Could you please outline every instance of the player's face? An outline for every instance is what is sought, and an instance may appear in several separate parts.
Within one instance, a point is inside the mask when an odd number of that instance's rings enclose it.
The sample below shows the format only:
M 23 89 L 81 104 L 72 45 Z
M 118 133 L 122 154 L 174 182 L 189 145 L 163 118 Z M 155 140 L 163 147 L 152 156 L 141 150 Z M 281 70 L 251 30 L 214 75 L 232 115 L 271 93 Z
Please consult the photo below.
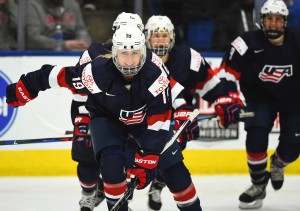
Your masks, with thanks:
M 266 30 L 275 30 L 284 31 L 284 27 L 285 21 L 283 17 L 283 16 L 271 14 L 267 14 L 264 16 L 263 23 Z
M 170 35 L 171 34 L 165 31 L 156 31 L 152 33 L 150 38 L 150 42 L 153 48 L 157 48 L 162 46 L 167 47 L 169 47 L 171 40 Z
M 140 64 L 141 56 L 141 51 L 139 50 L 118 50 L 117 53 L 117 60 L 119 65 L 123 68 L 130 68 L 138 66 Z

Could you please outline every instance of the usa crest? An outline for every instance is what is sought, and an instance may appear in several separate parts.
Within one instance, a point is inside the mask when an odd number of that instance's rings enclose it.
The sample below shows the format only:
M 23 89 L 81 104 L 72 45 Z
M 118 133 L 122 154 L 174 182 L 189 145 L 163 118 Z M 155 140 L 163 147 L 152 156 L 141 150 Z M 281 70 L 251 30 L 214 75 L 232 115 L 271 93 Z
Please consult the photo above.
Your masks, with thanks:
M 133 124 L 137 124 L 142 122 L 146 114 L 146 105 L 144 105 L 144 106 L 136 110 L 131 111 L 127 111 L 122 109 L 120 112 L 120 115 L 119 120 L 123 122 L 124 124 L 128 125 Z
M 265 65 L 263 69 L 259 74 L 259 78 L 263 81 L 267 81 L 271 82 L 278 83 L 285 77 L 289 77 L 293 75 L 293 69 L 292 65 L 278 66 L 269 65 Z

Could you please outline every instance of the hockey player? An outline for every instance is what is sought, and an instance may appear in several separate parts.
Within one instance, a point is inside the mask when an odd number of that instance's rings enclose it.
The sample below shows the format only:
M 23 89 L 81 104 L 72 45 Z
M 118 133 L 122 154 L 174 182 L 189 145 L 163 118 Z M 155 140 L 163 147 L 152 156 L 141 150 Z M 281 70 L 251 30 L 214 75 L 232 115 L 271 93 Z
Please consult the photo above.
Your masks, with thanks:
M 245 120 L 245 130 L 247 131 L 246 142 L 247 161 L 251 179 L 252 186 L 240 195 L 240 208 L 245 209 L 258 208 L 262 206 L 262 202 L 266 195 L 266 187 L 270 178 L 273 189 L 278 190 L 282 187 L 284 180 L 284 168 L 298 158 L 300 146 L 300 100 L 294 94 L 295 90 L 300 90 L 300 62 L 298 57 L 300 53 L 299 31 L 290 28 L 286 28 L 288 13 L 289 13 L 284 1 L 274 0 L 267 0 L 260 9 L 261 23 L 261 29 L 248 32 L 237 38 L 231 43 L 231 49 L 225 54 L 220 71 L 218 74 L 222 80 L 227 80 L 231 87 L 235 88 L 235 82 L 239 80 L 239 84 L 246 101 L 246 110 L 255 113 L 255 117 L 251 118 Z M 268 159 L 267 151 L 268 147 L 268 136 L 277 114 L 279 112 L 280 130 L 279 143 L 274 153 L 270 158 L 270 173 L 266 171 Z
M 181 123 L 185 119 L 185 115 L 190 113 L 194 109 L 193 100 L 193 94 L 197 91 L 202 98 L 211 103 L 215 102 L 215 100 L 220 101 L 229 100 L 228 105 L 232 105 L 230 109 L 238 111 L 242 104 L 238 99 L 229 97 L 227 90 L 222 85 L 205 59 L 200 53 L 186 45 L 175 45 L 175 36 L 174 27 L 170 19 L 166 16 L 155 16 L 155 15 L 149 18 L 145 26 L 145 34 L 147 47 L 159 56 L 165 64 L 169 71 L 171 76 L 182 85 L 184 86 L 183 94 L 187 104 L 180 107 L 174 111 L 174 117 L 175 122 L 174 129 L 178 129 Z M 162 203 L 160 195 L 165 183 L 163 178 L 159 173 L 157 178 L 152 182 L 148 193 L 148 206 L 149 210 L 156 211 L 161 209 Z M 179 137 L 179 142 L 182 150 L 186 147 L 187 141 L 197 139 L 199 136 L 199 128 L 196 127 L 198 123 L 193 121 L 194 127 Z M 224 119 L 224 115 L 221 115 L 223 111 L 217 108 L 216 111 L 222 118 L 221 125 L 226 127 L 230 124 L 237 121 L 237 118 L 234 118 L 229 121 Z
M 45 65 L 38 70 L 21 76 L 18 82 L 7 87 L 7 102 L 9 106 L 21 106 L 36 98 L 39 92 L 54 87 L 65 87 L 78 94 L 88 94 L 88 99 L 86 105 L 91 117 L 90 128 L 94 149 L 95 156 L 100 165 L 106 199 L 109 210 L 125 192 L 127 188 L 125 163 L 135 163 L 127 168 L 127 172 L 137 178 L 139 182 L 138 189 L 143 189 L 155 178 L 157 165 L 166 180 L 166 184 L 173 194 L 179 210 L 186 211 L 202 210 L 199 199 L 189 173 L 182 161 L 183 157 L 177 143 L 173 144 L 165 153 L 163 157 L 159 159 L 161 150 L 172 135 L 170 124 L 172 109 L 171 88 L 175 83 L 169 80 L 168 72 L 159 58 L 153 54 L 152 60 L 146 59 L 145 35 L 135 26 L 126 25 L 120 27 L 113 35 L 112 57 L 101 56 L 88 63 L 75 68 Z M 135 137 L 138 147 L 131 159 L 124 159 L 124 138 L 129 133 Z M 128 206 L 126 202 L 119 210 L 123 211 L 128 210 Z M 179 85 L 177 91 L 181 91 Z
M 74 140 L 72 144 L 72 159 L 78 163 L 77 168 L 77 174 L 82 190 L 82 197 L 79 202 L 81 211 L 89 211 L 100 204 L 105 198 L 102 179 L 99 177 L 100 173 L 99 165 L 94 157 L 93 148 L 91 138 L 88 134 L 90 119 L 88 112 L 85 107 L 85 103 L 87 99 L 87 95 L 78 94 L 74 94 L 71 109 L 71 117 L 74 124 Z M 90 47 L 83 53 L 78 62 L 77 66 L 87 63 L 100 56 L 111 54 L 111 43 L 104 44 L 102 43 L 92 43 Z M 140 17 L 136 14 L 122 12 L 117 17 L 113 23 L 112 31 L 114 32 L 120 25 L 135 25 L 141 29 L 141 31 L 145 28 Z
M 89 117 L 84 106 L 87 98 L 88 97 L 74 93 L 73 97 L 71 113 L 72 119 L 74 123 L 75 139 L 72 146 L 72 159 L 78 162 L 77 173 L 82 189 L 82 197 L 79 204 L 80 204 L 81 210 L 92 210 L 94 206 L 98 206 L 104 199 L 103 188 L 103 184 L 99 176 L 99 167 L 94 158 L 93 150 L 90 137 L 87 133 L 89 126 Z M 111 53 L 111 48 L 112 44 L 109 40 L 107 43 L 93 43 L 82 55 L 77 65 L 81 65 L 91 61 L 99 56 L 108 55 Z M 136 14 L 121 12 L 113 23 L 112 31 L 114 32 L 120 25 L 135 25 L 143 31 L 144 30 L 144 26 L 140 17 Z M 186 130 L 184 133 L 191 134 L 190 130 L 194 130 L 194 134 L 199 134 L 199 129 L 194 121 Z M 147 56 L 150 60 L 152 57 L 152 52 L 147 49 Z M 173 109 L 177 109 L 175 105 Z M 82 112 L 78 112 L 80 108 Z M 182 117 L 186 119 L 188 116 Z M 98 187 L 98 191 L 96 192 L 97 187 Z

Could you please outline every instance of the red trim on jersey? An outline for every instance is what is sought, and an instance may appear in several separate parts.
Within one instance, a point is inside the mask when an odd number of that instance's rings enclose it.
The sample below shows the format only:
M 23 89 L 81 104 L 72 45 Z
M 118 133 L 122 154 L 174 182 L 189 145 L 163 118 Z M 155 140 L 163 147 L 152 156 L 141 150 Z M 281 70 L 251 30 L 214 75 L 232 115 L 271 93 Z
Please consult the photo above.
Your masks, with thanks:
M 152 125 L 159 121 L 164 122 L 168 121 L 166 120 L 171 120 L 172 112 L 172 110 L 167 110 L 169 111 L 165 111 L 167 112 L 163 114 L 152 115 L 147 117 L 147 123 L 148 125 Z
M 170 80 L 170 84 L 171 90 L 176 84 L 177 83 L 178 83 L 171 75 Z
M 196 193 L 196 190 L 192 182 L 191 185 L 189 187 L 182 191 L 173 193 L 173 198 L 174 196 L 175 201 L 181 202 L 182 203 L 187 202 L 195 197 Z
M 254 153 L 247 151 L 247 159 L 251 161 L 257 161 L 265 159 L 267 156 L 267 152 L 255 153 Z
M 108 195 L 118 196 L 126 192 L 127 188 L 127 183 L 125 179 L 123 182 L 116 184 L 110 184 L 105 182 L 103 183 L 104 185 L 104 189 L 105 193 L 110 194 Z
M 227 66 L 226 62 L 224 63 L 215 71 L 219 72 L 223 69 L 227 72 L 232 75 L 237 79 L 235 80 L 240 80 L 241 74 L 242 73 L 238 72 L 232 68 L 228 65 Z
M 203 89 L 203 88 L 207 82 L 208 83 L 215 75 L 215 73 L 210 67 L 207 72 L 208 72 L 208 74 L 206 80 L 204 81 L 199 82 L 194 86 L 192 91 L 195 92 L 196 89 Z
M 76 89 L 69 86 L 69 85 L 66 80 L 66 67 L 63 67 L 59 72 L 57 76 L 58 85 L 61 87 L 63 87 L 67 88 L 72 91 L 73 95 L 74 94 L 76 93 Z

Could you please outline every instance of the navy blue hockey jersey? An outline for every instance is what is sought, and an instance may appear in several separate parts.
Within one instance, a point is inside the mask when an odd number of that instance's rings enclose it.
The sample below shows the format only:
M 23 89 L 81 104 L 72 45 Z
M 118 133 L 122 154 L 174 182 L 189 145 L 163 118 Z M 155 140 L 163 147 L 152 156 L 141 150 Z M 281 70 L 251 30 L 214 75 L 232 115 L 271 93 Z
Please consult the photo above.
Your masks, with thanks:
M 92 43 L 88 49 L 82 54 L 77 64 L 77 66 L 82 65 L 88 62 L 90 62 L 96 58 L 100 56 L 109 57 L 111 56 L 111 52 L 112 44 L 110 43 L 106 44 L 100 43 Z M 184 103 L 182 92 L 183 88 L 182 85 L 174 81 L 173 77 L 170 78 L 171 84 L 171 88 L 173 107 L 175 109 Z M 78 107 L 84 104 L 85 101 L 86 103 L 87 98 L 86 96 L 77 94 L 73 94 L 73 98 L 72 113 L 72 118 L 73 120 L 78 113 L 77 108 Z M 147 59 L 153 62 L 158 64 L 158 66 L 163 65 L 164 65 L 159 57 L 152 52 L 151 50 L 147 49 L 147 54 L 146 52 Z M 169 74 L 168 70 L 166 69 L 167 73 Z
M 220 81 L 216 76 L 214 72 L 211 67 L 202 55 L 198 52 L 191 48 L 186 45 L 175 45 L 170 52 L 168 60 L 165 64 L 169 70 L 172 77 L 179 83 L 184 86 L 184 96 L 187 101 L 191 104 L 192 97 L 192 93 L 196 92 L 205 100 L 211 103 L 214 102 L 217 97 L 226 95 L 229 93 L 226 89 L 225 84 L 220 82 Z
M 176 81 L 180 83 L 184 88 L 183 96 L 187 102 L 191 104 L 192 97 L 192 93 L 197 92 L 204 99 L 212 103 L 216 98 L 220 96 L 227 95 L 228 91 L 223 83 L 218 79 L 208 63 L 202 55 L 198 52 L 191 48 L 186 45 L 175 45 L 169 54 L 169 59 L 165 64 L 169 71 L 172 78 Z M 80 59 L 78 64 L 82 65 L 87 62 L 91 61 L 100 55 L 109 54 L 111 48 L 111 44 L 107 44 L 93 43 L 83 54 Z M 152 50 L 147 49 L 147 59 L 151 60 L 152 57 L 156 58 L 151 51 Z M 172 96 L 178 96 L 177 90 L 176 93 L 172 93 Z M 75 98 L 78 100 L 80 98 Z M 172 106 L 176 106 L 176 104 Z
M 279 46 L 272 45 L 265 36 L 262 30 L 247 32 L 243 35 L 235 39 L 231 44 L 231 49 L 225 54 L 218 76 L 228 81 L 231 89 L 236 89 L 235 84 L 239 79 L 240 88 L 247 101 L 256 101 L 267 100 L 274 104 L 281 112 L 292 112 L 300 113 L 300 100 L 297 93 L 300 89 L 300 35 L 300 31 L 287 28 L 285 34 L 284 43 Z
M 139 72 L 130 83 L 125 80 L 120 72 L 113 63 L 111 58 L 106 58 L 102 56 L 98 57 L 91 62 L 77 67 L 64 67 L 45 65 L 39 70 L 26 74 L 25 79 L 30 86 L 30 91 L 37 92 L 54 87 L 64 87 L 70 89 L 73 93 L 82 94 L 88 94 L 88 100 L 86 106 L 91 114 L 92 118 L 96 116 L 101 117 L 108 117 L 120 122 L 128 132 L 135 136 L 140 142 L 143 149 L 151 152 L 160 153 L 165 144 L 171 138 L 170 127 L 172 111 L 171 86 L 173 86 L 167 71 L 164 66 L 159 57 L 153 54 L 152 60 L 147 59 L 145 63 Z

